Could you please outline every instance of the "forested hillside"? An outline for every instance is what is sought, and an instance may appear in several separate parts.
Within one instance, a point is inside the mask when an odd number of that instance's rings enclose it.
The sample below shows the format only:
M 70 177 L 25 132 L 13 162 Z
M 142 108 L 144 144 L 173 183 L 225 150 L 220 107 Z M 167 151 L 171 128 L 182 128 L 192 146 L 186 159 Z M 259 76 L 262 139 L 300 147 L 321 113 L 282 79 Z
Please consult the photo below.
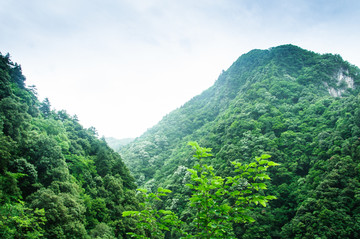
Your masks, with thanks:
M 265 50 L 254 50 L 242 56 L 227 70 L 223 71 L 213 86 L 169 114 L 155 126 L 138 138 L 120 149 L 122 157 L 108 146 L 104 139 L 98 138 L 95 128 L 86 129 L 79 124 L 76 116 L 70 116 L 64 111 L 54 111 L 46 98 L 42 103 L 38 100 L 35 87 L 27 87 L 20 65 L 12 62 L 9 55 L 0 55 L 0 238 L 131 238 L 129 232 L 141 235 L 157 235 L 149 238 L 178 238 L 182 235 L 193 238 L 360 238 L 360 70 L 337 55 L 327 54 L 322 55 L 291 45 L 285 45 Z M 191 140 L 190 145 L 196 149 L 195 158 L 188 144 Z M 134 193 L 137 187 L 147 188 L 138 193 Z M 248 202 L 259 205 L 253 208 Z
M 35 87 L 26 87 L 25 78 L 22 74 L 20 65 L 13 63 L 8 55 L 4 56 L 0 54 L 0 238 L 127 238 L 126 233 L 134 230 L 134 224 L 132 220 L 121 216 L 124 210 L 134 210 L 138 208 L 138 204 L 134 190 L 136 186 L 133 179 L 118 153 L 109 148 L 104 140 L 98 139 L 95 128 L 84 129 L 79 123 L 76 116 L 70 116 L 64 111 L 57 111 L 51 110 L 50 102 L 46 99 L 42 102 L 37 99 Z
M 265 208 L 255 208 L 251 216 L 257 221 L 249 224 L 234 224 L 234 230 L 237 238 L 360 238 L 360 99 L 359 94 L 360 70 L 342 59 L 339 55 L 326 54 L 322 55 L 311 52 L 292 45 L 285 45 L 265 50 L 254 50 L 241 56 L 227 71 L 223 71 L 213 86 L 166 116 L 155 126 L 133 142 L 121 149 L 121 154 L 139 185 L 155 192 L 158 186 L 174 191 L 164 202 L 163 206 L 176 212 L 185 222 L 191 215 L 188 210 L 189 188 L 184 185 L 190 183 L 190 173 L 187 169 L 194 165 L 187 142 L 194 140 L 198 141 L 200 145 L 212 148 L 214 156 L 210 161 L 218 174 L 224 176 L 230 175 L 231 162 L 238 160 L 248 162 L 255 157 L 264 154 L 271 155 L 273 161 L 282 164 L 269 172 L 272 180 L 268 185 L 269 193 L 278 197 Z
M 122 147 L 128 144 L 134 140 L 133 138 L 115 139 L 117 138 L 109 137 L 105 137 L 105 140 L 109 146 L 110 147 L 114 150 L 116 151 L 120 151 L 121 147 Z

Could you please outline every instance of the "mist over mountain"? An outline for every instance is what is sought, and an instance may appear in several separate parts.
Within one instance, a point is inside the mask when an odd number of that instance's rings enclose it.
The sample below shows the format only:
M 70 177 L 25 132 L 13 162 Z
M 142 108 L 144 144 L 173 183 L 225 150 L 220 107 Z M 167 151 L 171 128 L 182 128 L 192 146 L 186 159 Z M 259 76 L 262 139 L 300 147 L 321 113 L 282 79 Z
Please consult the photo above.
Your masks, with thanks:
M 223 71 L 214 85 L 179 108 L 167 115 L 156 125 L 134 141 L 121 149 L 120 153 L 135 178 L 138 185 L 153 191 L 159 186 L 173 190 L 173 195 L 164 203 L 165 207 L 173 209 L 183 218 L 188 217 L 187 207 L 190 190 L 184 185 L 190 181 L 188 169 L 194 165 L 187 141 L 198 141 L 200 145 L 212 148 L 214 156 L 210 161 L 219 174 L 225 176 L 230 173 L 231 162 L 237 160 L 248 162 L 253 158 L 264 153 L 270 154 L 274 161 L 282 165 L 271 172 L 271 180 L 270 193 L 278 197 L 266 209 L 256 208 L 252 216 L 256 219 L 255 223 L 242 226 L 235 226 L 236 235 L 240 238 L 351 238 L 359 236 L 360 227 L 359 210 L 359 200 L 360 118 L 359 95 L 360 73 L 359 68 L 343 60 L 339 55 L 325 54 L 321 55 L 292 45 L 284 45 L 264 50 L 253 50 L 237 59 L 227 70 Z
M 130 143 L 135 139 L 133 138 L 129 138 L 119 139 L 112 137 L 105 137 L 105 140 L 109 146 L 111 148 L 115 151 L 119 151 L 121 147 L 122 147 Z

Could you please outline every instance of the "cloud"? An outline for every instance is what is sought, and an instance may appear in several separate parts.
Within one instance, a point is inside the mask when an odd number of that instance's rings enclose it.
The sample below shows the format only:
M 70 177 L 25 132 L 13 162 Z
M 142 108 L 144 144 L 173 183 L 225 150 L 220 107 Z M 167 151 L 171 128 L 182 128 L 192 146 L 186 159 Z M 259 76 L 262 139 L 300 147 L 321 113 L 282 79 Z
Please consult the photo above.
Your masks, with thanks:
M 242 54 L 254 48 L 264 49 L 282 44 L 292 43 L 313 51 L 339 53 L 352 63 L 360 65 L 358 28 L 360 3 L 356 1 L 300 1 L 278 0 L 272 1 L 216 0 L 212 1 L 200 0 L 165 1 L 161 0 L 101 0 L 57 0 L 51 1 L 37 0 L 0 1 L 0 27 L 2 34 L 0 41 L 3 53 L 10 52 L 14 60 L 21 63 L 29 84 L 35 84 L 41 97 L 48 97 L 55 108 L 68 110 L 72 114 L 77 114 L 80 120 L 86 127 L 95 126 L 101 134 L 119 137 L 130 137 L 137 136 L 160 120 L 163 116 L 212 85 L 222 69 L 226 69 Z

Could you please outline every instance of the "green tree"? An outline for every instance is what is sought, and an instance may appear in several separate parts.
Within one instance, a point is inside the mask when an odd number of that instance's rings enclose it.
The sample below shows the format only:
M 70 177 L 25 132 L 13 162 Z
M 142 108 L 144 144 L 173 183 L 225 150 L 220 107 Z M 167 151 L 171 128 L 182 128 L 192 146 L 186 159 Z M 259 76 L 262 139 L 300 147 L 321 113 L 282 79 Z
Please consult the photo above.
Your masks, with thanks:
M 137 226 L 140 230 L 145 231 L 145 235 L 134 233 L 129 234 L 137 238 L 164 238 L 164 232 L 171 230 L 170 226 L 173 226 L 185 238 L 235 238 L 233 227 L 233 223 L 241 223 L 254 222 L 254 219 L 249 215 L 254 206 L 259 204 L 265 207 L 270 200 L 276 199 L 276 197 L 264 195 L 263 190 L 267 190 L 267 185 L 262 181 L 271 179 L 266 172 L 269 167 L 279 165 L 271 161 L 267 160 L 270 156 L 266 155 L 256 158 L 255 162 L 248 164 L 243 164 L 239 162 L 233 162 L 235 176 L 229 176 L 225 178 L 218 176 L 214 173 L 214 168 L 204 163 L 205 158 L 212 156 L 210 148 L 206 148 L 200 147 L 195 141 L 188 144 L 193 147 L 196 152 L 194 156 L 198 163 L 191 169 L 187 169 L 191 174 L 191 178 L 192 184 L 186 184 L 192 191 L 189 206 L 194 210 L 195 216 L 189 226 L 191 229 L 187 234 L 184 230 L 180 230 L 179 226 L 183 224 L 173 212 L 169 210 L 157 210 L 154 202 L 160 200 L 158 196 L 164 196 L 172 191 L 158 187 L 158 194 L 151 193 L 147 194 L 147 190 L 141 189 L 145 198 L 142 211 L 127 211 L 123 212 L 123 216 L 133 216 L 138 218 Z
M 147 189 L 138 189 L 143 197 L 144 201 L 143 203 L 139 203 L 143 210 L 139 211 L 123 211 L 123 217 L 130 216 L 137 217 L 137 227 L 141 234 L 132 232 L 128 233 L 130 235 L 135 238 L 149 238 L 153 239 L 164 238 L 165 234 L 165 231 L 175 230 L 180 231 L 181 222 L 175 214 L 175 213 L 169 210 L 160 210 L 156 209 L 156 202 L 161 201 L 160 196 L 167 196 L 167 193 L 171 193 L 171 190 L 160 188 L 158 188 L 157 193 L 147 193 Z
M 45 118 L 48 118 L 50 116 L 51 112 L 51 106 L 50 102 L 48 98 L 45 98 L 41 104 L 39 108 L 39 109 Z
M 44 234 L 44 230 L 43 227 L 46 221 L 44 209 L 36 209 L 34 210 L 26 207 L 24 201 L 19 201 L 16 203 L 7 203 L 0 206 L 0 237 L 8 239 L 17 238 L 31 238 L 33 239 L 38 238 L 42 238 Z
M 34 209 L 39 208 L 45 209 L 45 214 L 47 221 L 46 226 L 45 237 L 50 238 L 87 238 L 87 233 L 84 226 L 84 219 L 85 208 L 80 199 L 74 195 L 67 192 L 64 193 L 60 192 L 54 192 L 53 190 L 49 189 L 42 188 L 35 193 L 29 196 L 30 203 L 30 207 Z M 71 185 L 69 185 L 67 191 L 71 189 Z
M 199 162 L 190 170 L 192 183 L 186 185 L 192 189 L 192 194 L 190 200 L 190 206 L 195 209 L 196 215 L 192 225 L 198 230 L 193 236 L 197 238 L 234 238 L 233 227 L 233 223 L 241 223 L 254 222 L 253 218 L 249 216 L 253 206 L 260 204 L 265 208 L 269 200 L 276 199 L 274 196 L 265 196 L 263 190 L 267 190 L 267 185 L 262 181 L 271 179 L 265 172 L 268 167 L 279 165 L 271 161 L 268 161 L 269 155 L 264 155 L 256 158 L 256 161 L 249 164 L 243 164 L 239 162 L 232 162 L 235 168 L 234 172 L 236 176 L 229 176 L 225 178 L 215 175 L 213 167 L 206 164 L 204 159 L 211 156 L 211 149 L 201 147 L 195 142 L 188 143 L 196 150 L 194 158 Z

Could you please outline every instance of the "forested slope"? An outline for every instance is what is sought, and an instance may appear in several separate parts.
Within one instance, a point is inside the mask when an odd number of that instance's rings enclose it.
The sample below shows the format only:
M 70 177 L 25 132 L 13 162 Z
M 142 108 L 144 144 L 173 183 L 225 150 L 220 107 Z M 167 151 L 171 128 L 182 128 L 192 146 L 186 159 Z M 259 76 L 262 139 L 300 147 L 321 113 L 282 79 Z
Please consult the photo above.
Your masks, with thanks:
M 0 54 L 0 238 L 126 238 L 126 232 L 132 231 L 133 225 L 131 220 L 122 218 L 121 214 L 125 210 L 137 209 L 138 205 L 134 190 L 136 186 L 132 177 L 118 154 L 108 147 L 104 140 L 98 140 L 95 128 L 84 129 L 79 123 L 76 116 L 70 116 L 64 111 L 53 111 L 47 98 L 42 102 L 38 101 L 34 87 L 26 87 L 25 78 L 22 74 L 21 67 L 10 60 L 8 55 L 4 56 Z
M 214 157 L 211 161 L 218 174 L 225 176 L 229 173 L 230 162 L 239 159 L 248 163 L 253 157 L 266 153 L 272 155 L 272 160 L 282 165 L 270 172 L 272 180 L 269 191 L 278 197 L 265 209 L 256 207 L 254 213 L 255 223 L 235 226 L 237 236 L 243 238 L 355 238 L 360 236 L 360 193 L 359 189 L 360 169 L 360 99 L 359 95 L 360 69 L 343 60 L 339 55 L 326 54 L 322 55 L 307 51 L 292 45 L 285 45 L 265 50 L 254 50 L 241 56 L 228 70 L 223 72 L 213 86 L 166 116 L 158 124 L 121 150 L 125 162 L 133 173 L 139 185 L 154 190 L 159 186 L 170 189 L 174 192 L 165 203 L 166 207 L 176 211 L 183 219 L 189 217 L 187 210 L 189 191 L 184 185 L 189 182 L 189 173 L 186 169 L 193 166 L 190 150 L 186 145 L 188 141 L 196 140 L 203 146 L 213 148 Z

